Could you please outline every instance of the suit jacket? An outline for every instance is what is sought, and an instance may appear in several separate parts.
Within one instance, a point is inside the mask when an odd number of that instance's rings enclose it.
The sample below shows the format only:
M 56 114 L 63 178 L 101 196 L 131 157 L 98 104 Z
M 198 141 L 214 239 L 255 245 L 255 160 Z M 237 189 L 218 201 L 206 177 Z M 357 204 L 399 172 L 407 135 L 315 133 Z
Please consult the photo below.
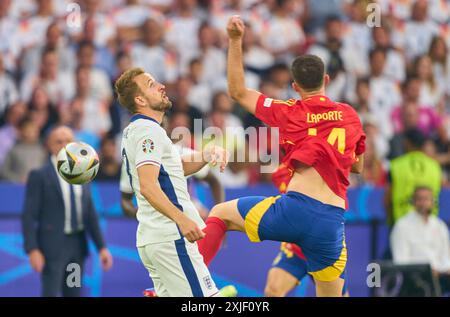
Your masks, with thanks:
M 62 191 L 60 185 L 57 173 L 50 159 L 44 166 L 31 172 L 28 178 L 22 216 L 22 226 L 25 252 L 28 253 L 33 249 L 39 249 L 47 259 L 56 259 L 61 253 L 64 247 L 64 239 L 65 209 Z M 94 207 L 89 185 L 82 185 L 82 216 L 84 228 L 82 239 L 83 252 L 87 257 L 88 251 L 88 247 L 86 233 L 89 234 L 98 249 L 102 249 L 105 245 L 98 222 L 98 218 Z

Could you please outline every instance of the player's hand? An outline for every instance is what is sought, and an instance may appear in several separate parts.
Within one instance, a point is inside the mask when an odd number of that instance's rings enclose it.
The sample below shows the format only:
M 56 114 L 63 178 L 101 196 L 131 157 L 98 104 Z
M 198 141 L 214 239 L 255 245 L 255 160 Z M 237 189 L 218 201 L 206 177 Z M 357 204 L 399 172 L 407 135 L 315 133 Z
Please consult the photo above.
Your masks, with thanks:
M 105 271 L 109 271 L 111 268 L 113 264 L 113 259 L 111 254 L 107 248 L 102 248 L 99 252 L 99 256 L 102 268 Z
M 233 15 L 229 20 L 227 26 L 227 32 L 230 39 L 240 39 L 244 36 L 245 27 L 244 23 L 241 18 L 237 15 Z
M 37 272 L 40 273 L 42 272 L 45 265 L 45 259 L 43 255 L 40 250 L 36 249 L 33 249 L 29 254 L 29 259 L 31 267 Z
M 220 171 L 223 172 L 225 169 L 228 163 L 230 154 L 227 150 L 221 147 L 213 145 L 213 146 L 208 147 L 205 151 L 204 156 L 205 160 L 213 166 L 216 166 L 218 163 L 220 167 Z
M 196 223 L 186 216 L 184 214 L 177 222 L 178 227 L 179 227 L 181 232 L 186 239 L 191 243 L 203 238 L 206 234 L 198 227 Z

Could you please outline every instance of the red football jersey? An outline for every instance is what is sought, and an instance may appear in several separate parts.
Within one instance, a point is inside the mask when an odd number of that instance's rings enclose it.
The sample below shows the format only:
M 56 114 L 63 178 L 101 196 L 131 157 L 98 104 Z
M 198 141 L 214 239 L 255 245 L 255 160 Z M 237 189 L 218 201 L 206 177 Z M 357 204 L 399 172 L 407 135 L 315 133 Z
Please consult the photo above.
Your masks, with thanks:
M 279 127 L 279 133 L 280 143 L 286 154 L 281 162 L 293 173 L 294 167 L 294 162 L 298 161 L 315 168 L 333 192 L 347 202 L 346 192 L 349 184 L 348 178 L 352 165 L 357 161 L 357 156 L 363 153 L 365 149 L 365 137 L 359 117 L 354 109 L 346 104 L 332 101 L 326 96 L 318 95 L 302 100 L 291 99 L 286 101 L 273 99 L 261 94 L 257 102 L 255 116 L 271 127 Z
M 286 165 L 282 164 L 280 164 L 276 171 L 275 170 L 272 174 L 272 181 L 274 184 L 278 189 L 281 194 L 286 193 L 286 190 L 291 178 L 292 178 L 292 171 L 288 169 Z

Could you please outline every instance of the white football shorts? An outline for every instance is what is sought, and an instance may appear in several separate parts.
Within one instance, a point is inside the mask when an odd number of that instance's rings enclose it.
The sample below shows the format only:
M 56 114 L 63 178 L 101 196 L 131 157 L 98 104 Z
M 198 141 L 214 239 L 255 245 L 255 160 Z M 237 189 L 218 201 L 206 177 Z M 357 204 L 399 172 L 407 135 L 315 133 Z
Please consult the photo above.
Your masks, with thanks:
M 158 297 L 207 297 L 218 296 L 219 292 L 213 280 L 207 267 L 204 263 L 203 258 L 198 249 L 197 243 L 191 243 L 184 238 L 178 240 L 166 242 L 148 244 L 138 248 L 139 255 L 143 264 L 148 270 L 151 278 L 154 284 L 155 291 Z

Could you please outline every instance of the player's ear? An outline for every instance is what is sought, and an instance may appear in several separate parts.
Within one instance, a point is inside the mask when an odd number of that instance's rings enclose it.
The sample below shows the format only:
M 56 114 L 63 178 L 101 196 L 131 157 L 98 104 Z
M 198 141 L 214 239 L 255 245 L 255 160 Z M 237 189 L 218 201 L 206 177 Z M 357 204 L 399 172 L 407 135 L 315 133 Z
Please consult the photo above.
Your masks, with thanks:
M 291 85 L 292 89 L 298 93 L 300 93 L 300 88 L 296 82 L 294 80 Z
M 328 86 L 329 82 L 330 82 L 330 78 L 328 74 L 325 74 L 324 77 L 324 86 Z
M 139 96 L 135 96 L 134 100 L 136 105 L 141 106 L 145 105 L 145 102 L 143 98 L 141 97 L 143 96 L 137 95 Z

